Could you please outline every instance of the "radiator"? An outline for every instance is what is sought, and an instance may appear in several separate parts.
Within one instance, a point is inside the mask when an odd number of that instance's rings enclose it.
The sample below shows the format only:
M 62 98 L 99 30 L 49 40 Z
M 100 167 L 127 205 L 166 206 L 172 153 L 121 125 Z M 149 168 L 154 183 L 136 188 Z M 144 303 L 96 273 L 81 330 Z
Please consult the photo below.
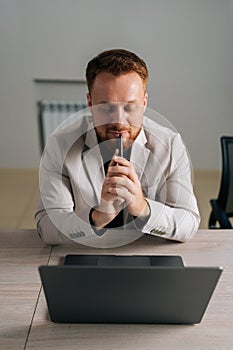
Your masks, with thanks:
M 48 100 L 44 100 L 38 102 L 39 110 L 39 124 L 40 134 L 41 150 L 43 150 L 50 136 L 60 124 L 70 116 L 78 111 L 87 107 L 87 104 L 80 101 L 66 101 Z

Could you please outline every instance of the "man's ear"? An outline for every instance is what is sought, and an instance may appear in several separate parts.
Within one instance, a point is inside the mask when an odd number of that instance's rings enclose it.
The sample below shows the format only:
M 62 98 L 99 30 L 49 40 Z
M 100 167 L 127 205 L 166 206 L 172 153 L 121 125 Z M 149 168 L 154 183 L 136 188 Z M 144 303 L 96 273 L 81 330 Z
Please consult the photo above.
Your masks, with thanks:
M 149 93 L 145 92 L 144 101 L 144 106 L 146 109 L 147 106 L 148 98 L 148 94 Z
M 145 92 L 144 99 L 144 113 L 147 107 L 148 98 L 148 94 L 149 93 Z
M 86 96 L 87 98 L 88 107 L 91 107 L 92 105 L 90 92 L 89 94 L 88 92 Z

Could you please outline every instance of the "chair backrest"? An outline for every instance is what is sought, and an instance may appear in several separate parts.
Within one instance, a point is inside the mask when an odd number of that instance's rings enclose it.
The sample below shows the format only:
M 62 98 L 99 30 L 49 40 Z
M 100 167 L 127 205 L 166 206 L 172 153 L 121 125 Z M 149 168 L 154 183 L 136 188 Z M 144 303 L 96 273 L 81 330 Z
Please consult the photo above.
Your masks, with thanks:
M 233 216 L 233 136 L 222 136 L 221 139 L 222 162 L 222 173 L 221 184 L 219 193 L 217 201 L 220 206 L 224 209 L 228 216 Z

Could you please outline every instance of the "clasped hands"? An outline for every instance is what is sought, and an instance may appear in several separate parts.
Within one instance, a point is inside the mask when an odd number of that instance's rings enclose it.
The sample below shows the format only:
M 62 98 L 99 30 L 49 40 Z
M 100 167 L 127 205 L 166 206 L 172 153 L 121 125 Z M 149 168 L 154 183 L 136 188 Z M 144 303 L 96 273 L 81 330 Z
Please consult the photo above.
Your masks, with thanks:
M 129 214 L 143 219 L 149 215 L 150 210 L 141 188 L 141 184 L 135 171 L 133 164 L 126 159 L 118 156 L 118 151 L 117 149 L 110 163 L 108 169 L 102 188 L 100 205 L 92 212 L 92 219 L 96 227 L 100 229 L 102 228 L 114 219 L 123 208 L 125 208 Z

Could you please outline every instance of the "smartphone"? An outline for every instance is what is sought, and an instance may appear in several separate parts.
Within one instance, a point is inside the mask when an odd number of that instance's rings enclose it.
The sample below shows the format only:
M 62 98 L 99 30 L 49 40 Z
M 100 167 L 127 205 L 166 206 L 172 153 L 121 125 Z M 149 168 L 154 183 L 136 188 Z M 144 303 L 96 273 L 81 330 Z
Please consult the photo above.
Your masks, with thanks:
M 123 152 L 123 138 L 121 134 L 118 139 L 118 145 L 119 155 L 120 157 L 124 157 Z

